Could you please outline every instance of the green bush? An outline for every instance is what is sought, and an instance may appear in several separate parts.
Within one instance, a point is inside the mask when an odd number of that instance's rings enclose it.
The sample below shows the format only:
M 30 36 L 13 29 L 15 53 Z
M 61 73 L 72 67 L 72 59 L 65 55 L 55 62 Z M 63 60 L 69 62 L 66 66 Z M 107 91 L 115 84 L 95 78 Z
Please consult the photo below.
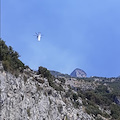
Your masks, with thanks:
M 17 58 L 19 58 L 19 54 L 15 51 L 13 49 L 11 46 L 8 47 L 3 40 L 0 39 L 0 62 L 1 60 L 5 71 L 7 71 L 18 75 L 20 72 L 23 72 L 24 66 L 24 64 Z
M 51 75 L 49 70 L 46 69 L 48 68 L 45 68 L 41 66 L 40 66 L 38 70 L 38 74 L 40 74 L 44 77 L 48 78 L 49 79 L 53 76 Z
M 55 80 L 54 76 L 52 76 L 49 70 L 46 69 L 48 68 L 45 68 L 41 66 L 40 66 L 38 70 L 38 74 L 40 74 L 44 77 L 48 79 L 49 85 L 55 89 L 55 90 L 60 91 L 64 91 L 63 87 L 60 85 L 56 85 L 54 81 Z
M 75 102 L 78 98 L 78 95 L 74 93 L 73 94 L 73 98 Z
M 115 119 L 116 119 L 120 118 L 120 106 L 116 105 L 117 104 L 113 104 L 110 106 L 111 112 L 111 116 Z
M 67 98 L 71 96 L 72 90 L 70 89 L 66 92 L 65 97 Z
M 28 116 L 30 117 L 31 116 L 30 112 L 30 108 L 28 108 L 27 111 Z
M 2 63 L 4 67 L 5 72 L 6 71 L 10 71 L 11 67 L 10 68 L 10 64 L 8 60 L 6 60 L 2 62 Z
M 96 116 L 99 114 L 103 115 L 102 114 L 102 113 L 99 109 L 94 103 L 88 102 L 88 106 L 87 104 L 85 108 L 87 109 L 85 109 L 88 114 L 94 114 Z
M 99 95 L 94 93 L 94 91 L 87 91 L 85 94 L 86 98 L 91 101 L 99 105 L 101 104 L 101 96 Z

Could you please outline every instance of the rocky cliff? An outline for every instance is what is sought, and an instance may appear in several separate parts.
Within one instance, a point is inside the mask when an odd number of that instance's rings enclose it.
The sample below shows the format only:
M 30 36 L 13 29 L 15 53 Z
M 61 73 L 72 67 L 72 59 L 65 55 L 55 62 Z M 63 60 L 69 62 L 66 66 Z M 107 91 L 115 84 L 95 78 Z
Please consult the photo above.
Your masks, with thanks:
M 0 40 L 0 120 L 95 120 L 120 120 L 120 78 L 115 78 L 97 77 L 95 76 L 88 78 L 83 70 L 77 69 L 73 73 L 73 77 L 66 74 L 65 75 L 55 71 L 50 72 L 54 75 L 51 75 L 49 70 L 41 66 L 38 69 L 38 71 L 33 71 L 27 66 L 18 58 L 19 54 L 13 50 L 11 46 L 7 47 L 4 41 Z
M 82 105 L 82 99 L 80 98 L 78 99 L 81 104 L 78 108 L 75 108 L 75 107 L 72 102 L 74 101 L 69 98 L 65 98 L 65 93 L 68 89 L 67 85 L 63 91 L 58 91 L 49 85 L 48 80 L 48 79 L 42 77 L 35 72 L 29 69 L 25 69 L 23 73 L 18 76 L 17 78 L 13 75 L 8 72 L 5 72 L 3 69 L 2 64 L 0 64 L 0 82 L 1 84 L 0 89 L 1 95 L 0 102 L 1 104 L 0 109 L 1 107 L 0 116 L 1 120 L 93 120 L 94 118 L 85 112 L 84 108 Z M 56 79 L 56 82 L 60 83 L 60 81 Z

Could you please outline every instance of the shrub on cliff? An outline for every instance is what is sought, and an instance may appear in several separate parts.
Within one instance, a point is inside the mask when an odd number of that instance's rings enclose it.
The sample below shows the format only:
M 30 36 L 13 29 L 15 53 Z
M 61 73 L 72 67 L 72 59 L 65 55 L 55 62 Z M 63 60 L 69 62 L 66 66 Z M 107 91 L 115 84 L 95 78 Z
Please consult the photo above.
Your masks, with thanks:
M 48 79 L 52 77 L 52 75 L 51 75 L 49 70 L 46 69 L 48 68 L 45 68 L 41 66 L 40 66 L 38 70 L 38 74 L 40 74 L 44 77 L 48 78 Z
M 0 37 L 0 61 L 2 61 L 4 69 L 7 71 L 11 72 L 16 74 L 16 71 L 18 73 L 23 71 L 24 67 L 24 64 L 17 58 L 19 58 L 19 54 L 15 51 L 13 49 L 11 46 L 8 47 L 3 40 L 2 41 Z

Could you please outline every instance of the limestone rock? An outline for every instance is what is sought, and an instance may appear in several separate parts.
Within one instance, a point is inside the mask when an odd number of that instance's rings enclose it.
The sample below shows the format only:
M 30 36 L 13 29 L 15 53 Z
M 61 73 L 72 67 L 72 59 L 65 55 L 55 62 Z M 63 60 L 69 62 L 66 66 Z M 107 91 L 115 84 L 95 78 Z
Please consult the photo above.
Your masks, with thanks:
M 88 75 L 81 69 L 77 68 L 69 75 L 72 77 L 76 77 L 81 78 L 82 77 L 86 77 Z
M 74 108 L 74 107 L 70 99 L 69 98 L 63 99 L 65 92 L 60 92 L 55 90 L 51 87 L 49 86 L 48 81 L 46 78 L 43 78 L 40 76 L 35 75 L 33 72 L 29 71 L 30 76 L 29 76 L 25 73 L 22 74 L 17 77 L 19 78 L 17 78 L 11 74 L 4 71 L 5 72 L 0 72 L 0 77 L 1 87 L 0 85 L 1 93 L 1 97 L 0 101 L 1 105 L 1 110 L 0 114 L 1 120 L 67 120 L 65 119 L 74 120 L 83 120 L 81 119 L 88 120 L 93 120 L 95 119 L 84 111 L 82 106 L 78 108 Z M 45 81 L 43 82 L 38 82 L 36 79 L 36 77 L 41 80 L 41 79 Z M 81 97 L 79 101 L 82 105 L 82 102 Z

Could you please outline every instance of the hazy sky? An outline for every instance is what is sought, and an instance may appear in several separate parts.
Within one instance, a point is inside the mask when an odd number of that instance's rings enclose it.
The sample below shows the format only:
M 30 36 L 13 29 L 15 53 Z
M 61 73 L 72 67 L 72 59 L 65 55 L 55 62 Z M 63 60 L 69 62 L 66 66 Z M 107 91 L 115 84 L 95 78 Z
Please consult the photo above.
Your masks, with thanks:
M 116 76 L 120 75 L 120 0 L 1 0 L 1 22 L 2 26 L 1 27 L 2 31 L 1 34 L 2 38 L 8 46 L 12 46 L 20 55 L 20 59 L 27 65 L 31 67 L 32 69 L 37 70 L 39 66 L 45 67 L 51 70 L 55 70 L 60 72 L 69 74 L 76 68 L 82 69 L 86 72 L 88 76 L 104 76 L 109 77 Z M 36 32 L 40 32 L 44 35 L 39 43 L 34 35 L 33 36 Z

